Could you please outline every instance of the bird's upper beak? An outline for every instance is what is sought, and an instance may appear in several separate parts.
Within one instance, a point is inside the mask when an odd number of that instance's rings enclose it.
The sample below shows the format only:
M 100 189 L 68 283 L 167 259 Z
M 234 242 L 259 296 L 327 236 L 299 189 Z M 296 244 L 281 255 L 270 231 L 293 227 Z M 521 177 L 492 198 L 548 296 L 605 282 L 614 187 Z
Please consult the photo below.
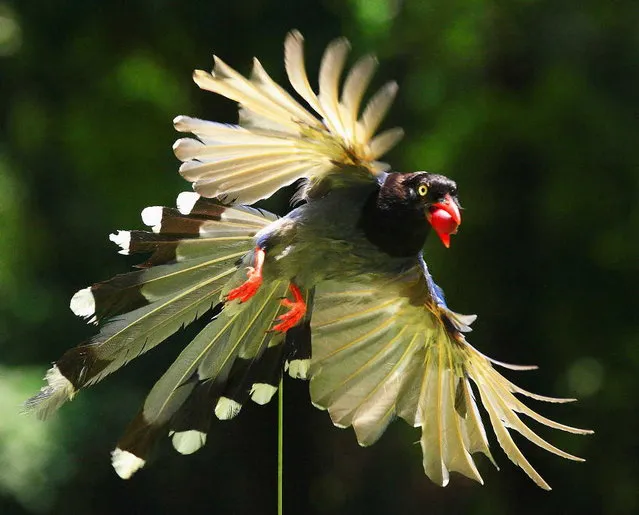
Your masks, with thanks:
M 459 225 L 461 224 L 461 216 L 458 204 L 448 193 L 442 201 L 431 205 L 426 213 L 426 217 L 446 248 L 450 247 L 450 235 L 456 233 Z

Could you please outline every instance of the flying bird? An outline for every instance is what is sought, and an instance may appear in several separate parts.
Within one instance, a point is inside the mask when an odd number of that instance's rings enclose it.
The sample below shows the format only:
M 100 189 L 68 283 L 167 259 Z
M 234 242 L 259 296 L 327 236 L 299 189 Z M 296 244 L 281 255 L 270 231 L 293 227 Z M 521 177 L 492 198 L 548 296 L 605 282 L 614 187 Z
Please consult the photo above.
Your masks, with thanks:
M 176 141 L 173 151 L 182 163 L 179 172 L 194 188 L 177 196 L 177 208 L 153 206 L 142 210 L 142 221 L 150 230 L 119 231 L 110 236 L 124 254 L 147 254 L 139 269 L 77 291 L 69 307 L 77 315 L 102 326 L 90 342 L 68 350 L 46 374 L 46 384 L 25 406 L 44 419 L 84 387 L 93 385 L 201 316 L 210 320 L 159 379 L 112 452 L 112 465 L 126 479 L 143 466 L 158 439 L 169 434 L 176 451 L 187 455 L 204 446 L 212 418 L 226 420 L 237 416 L 247 400 L 264 405 L 274 396 L 282 374 L 309 380 L 312 404 L 328 412 L 336 427 L 352 427 L 361 446 L 372 445 L 397 416 L 420 430 L 424 472 L 435 483 L 444 487 L 453 471 L 483 483 L 472 455 L 482 453 L 494 463 L 478 404 L 483 404 L 496 438 L 506 455 L 541 488 L 550 488 L 513 442 L 511 429 L 545 450 L 571 460 L 583 461 L 541 439 L 520 417 L 521 413 L 548 427 L 579 434 L 591 433 L 547 419 L 524 404 L 521 397 L 556 403 L 572 401 L 529 393 L 502 376 L 496 367 L 518 370 L 530 369 L 493 360 L 472 347 L 465 337 L 476 317 L 453 312 L 430 274 L 421 249 L 432 231 L 447 248 L 463 220 L 455 181 L 426 171 L 400 173 L 378 160 L 402 138 L 401 128 L 377 131 L 396 94 L 397 84 L 388 82 L 362 106 L 365 92 L 378 63 L 372 55 L 363 57 L 342 77 L 350 44 L 343 38 L 329 44 L 321 61 L 317 94 L 306 76 L 301 33 L 292 30 L 285 40 L 285 68 L 292 88 L 308 107 L 272 80 L 256 58 L 248 79 L 215 56 L 213 72 L 194 71 L 196 85 L 239 103 L 239 125 L 229 125 L 181 115 L 174 120 L 177 131 L 193 135 Z M 297 207 L 282 218 L 250 205 L 293 183 L 301 184 L 294 198 Z

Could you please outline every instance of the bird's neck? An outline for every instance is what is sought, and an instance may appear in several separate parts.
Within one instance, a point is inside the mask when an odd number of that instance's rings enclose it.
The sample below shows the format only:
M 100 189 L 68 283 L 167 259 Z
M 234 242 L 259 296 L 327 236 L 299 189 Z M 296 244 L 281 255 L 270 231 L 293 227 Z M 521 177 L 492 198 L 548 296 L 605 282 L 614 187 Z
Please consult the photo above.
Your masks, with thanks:
M 426 220 L 422 210 L 414 208 L 403 196 L 397 180 L 402 176 L 396 173 L 390 173 L 381 187 L 370 195 L 364 206 L 359 224 L 367 239 L 381 250 L 393 257 L 411 257 L 417 255 L 424 245 L 427 236 L 430 230 L 430 225 Z

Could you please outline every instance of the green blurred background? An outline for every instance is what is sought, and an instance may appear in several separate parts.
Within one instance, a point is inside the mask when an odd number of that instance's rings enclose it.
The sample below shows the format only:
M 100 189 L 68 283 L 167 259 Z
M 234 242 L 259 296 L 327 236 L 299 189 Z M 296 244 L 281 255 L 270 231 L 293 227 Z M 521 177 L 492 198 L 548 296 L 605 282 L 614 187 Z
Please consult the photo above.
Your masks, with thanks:
M 565 461 L 523 443 L 524 452 L 555 489 L 543 493 L 496 448 L 500 472 L 480 458 L 485 487 L 456 475 L 445 490 L 431 484 L 422 473 L 418 432 L 397 421 L 372 448 L 358 448 L 352 431 L 333 428 L 327 415 L 311 407 L 306 382 L 286 381 L 285 511 L 297 514 L 578 514 L 639 514 L 639 410 L 639 328 L 636 315 L 639 278 L 639 3 L 635 0 L 329 0 L 321 1 L 19 0 L 0 0 L 0 499 L 0 513 L 112 514 L 123 513 L 274 514 L 276 498 L 276 406 L 250 406 L 234 421 L 216 424 L 205 450 L 188 457 L 178 456 L 164 439 L 152 463 L 126 483 L 112 472 L 108 453 L 150 387 L 187 341 L 185 332 L 76 399 L 47 424 L 19 414 L 20 402 L 39 388 L 45 370 L 64 350 L 92 336 L 94 329 L 72 316 L 67 304 L 74 291 L 127 269 L 135 261 L 118 255 L 107 234 L 118 228 L 140 228 L 139 211 L 150 204 L 170 205 L 187 184 L 179 177 L 170 146 L 176 137 L 170 120 L 181 113 L 234 123 L 236 106 L 196 87 L 190 80 L 192 68 L 211 68 L 213 51 L 245 73 L 254 54 L 277 80 L 283 80 L 282 43 L 287 30 L 298 27 L 306 37 L 309 69 L 315 71 L 326 42 L 340 34 L 349 38 L 357 55 L 373 51 L 382 61 L 376 84 L 396 78 L 401 93 L 385 126 L 402 125 L 408 135 L 387 159 L 400 171 L 427 169 L 456 178 L 465 210 L 463 227 L 449 251 L 433 240 L 425 248 L 431 269 L 456 311 L 481 315 L 469 340 L 482 351 L 503 361 L 540 364 L 540 371 L 508 374 L 525 388 L 551 395 L 580 397 L 579 404 L 541 407 L 542 412 L 572 425 L 594 428 L 595 436 L 582 437 L 541 430 L 554 443 L 588 459 L 582 464 Z M 287 199 L 278 197 L 266 206 L 285 214 Z

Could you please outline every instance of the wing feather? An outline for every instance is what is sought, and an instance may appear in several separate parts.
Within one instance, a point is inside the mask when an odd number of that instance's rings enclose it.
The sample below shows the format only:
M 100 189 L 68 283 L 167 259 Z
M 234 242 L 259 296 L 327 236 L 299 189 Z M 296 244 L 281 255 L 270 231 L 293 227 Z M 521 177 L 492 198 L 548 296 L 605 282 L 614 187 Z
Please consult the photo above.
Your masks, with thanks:
M 444 442 L 442 436 L 442 391 L 443 373 L 441 360 L 442 354 L 439 349 L 427 349 L 426 359 L 420 395 L 418 420 L 422 429 L 422 436 L 420 441 L 423 455 L 423 466 L 426 474 L 432 481 L 441 486 L 446 486 L 449 481 L 448 471 L 444 463 Z
M 330 43 L 325 52 L 321 62 L 319 74 L 319 101 L 323 109 L 326 123 L 330 132 L 334 133 L 340 137 L 346 140 L 346 129 L 341 118 L 339 102 L 339 81 L 343 70 L 350 46 L 347 40 L 343 38 L 339 38 Z
M 179 132 L 192 132 L 197 138 L 181 138 L 173 145 L 176 156 L 184 162 L 179 172 L 193 184 L 196 191 L 206 197 L 222 197 L 233 203 L 251 203 L 269 196 L 282 187 L 304 178 L 315 182 L 332 173 L 343 173 L 346 181 L 335 181 L 334 188 L 350 181 L 371 181 L 389 167 L 377 160 L 398 142 L 403 133 L 396 128 L 374 137 L 375 132 L 396 94 L 396 85 L 387 85 L 370 100 L 360 119 L 359 110 L 362 98 L 376 64 L 374 58 L 368 56 L 357 62 L 348 74 L 340 95 L 340 82 L 349 48 L 346 39 L 338 39 L 329 44 L 322 59 L 319 74 L 319 95 L 314 92 L 308 80 L 304 63 L 303 38 L 296 30 L 288 35 L 285 44 L 285 61 L 287 74 L 292 87 L 308 104 L 314 112 L 309 112 L 270 77 L 256 58 L 250 78 L 245 78 L 215 55 L 213 72 L 209 73 L 199 70 L 194 73 L 194 81 L 202 88 L 236 101 L 240 106 L 240 126 L 230 126 L 183 116 L 177 117 L 173 123 Z
M 304 58 L 303 44 L 304 39 L 299 31 L 295 30 L 290 32 L 285 41 L 285 66 L 289 81 L 294 89 L 320 116 L 324 116 L 319 100 L 311 87 L 307 76 Z
M 442 405 L 444 413 L 445 439 L 445 461 L 448 465 L 449 470 L 458 472 L 483 484 L 483 481 L 472 458 L 471 453 L 467 446 L 465 426 L 458 415 L 456 397 L 458 388 L 463 379 L 454 372 L 455 367 L 451 349 L 445 346 L 442 350 L 446 357 L 444 365 L 446 375 L 445 394 Z
M 357 61 L 348 74 L 345 80 L 341 100 L 342 107 L 345 112 L 344 117 L 350 124 L 346 127 L 348 138 L 355 138 L 359 111 L 363 96 L 378 65 L 377 59 L 371 55 L 367 55 Z
M 311 364 L 311 399 L 318 407 L 328 410 L 334 423 L 341 427 L 353 426 L 360 445 L 371 445 L 396 415 L 422 430 L 421 443 L 425 473 L 437 484 L 444 486 L 449 482 L 450 472 L 458 472 L 479 482 L 483 482 L 472 456 L 479 451 L 493 461 L 485 429 L 470 382 L 475 383 L 498 441 L 510 459 L 519 466 L 542 488 L 550 488 L 525 458 L 512 439 L 508 429 L 514 430 L 545 450 L 571 460 L 580 459 L 555 447 L 534 433 L 516 413 L 522 413 L 552 428 L 583 434 L 591 432 L 557 423 L 540 415 L 522 403 L 514 394 L 520 394 L 549 402 L 564 401 L 531 394 L 518 388 L 498 373 L 489 359 L 470 346 L 451 318 L 464 321 L 464 330 L 473 319 L 451 312 L 431 291 L 435 286 L 426 279 L 424 267 L 416 267 L 392 279 L 366 276 L 346 282 L 328 281 L 317 286 L 312 324 L 313 338 L 313 356 Z
M 490 459 L 494 466 L 498 468 L 489 449 L 489 445 L 485 428 L 472 390 L 468 378 L 463 377 L 460 382 L 462 390 L 462 400 L 464 408 L 463 413 L 463 417 L 465 421 L 462 425 L 462 432 L 465 446 L 471 455 L 477 452 L 480 452 Z
M 371 445 L 378 439 L 395 416 L 397 411 L 397 397 L 406 377 L 411 373 L 412 364 L 417 362 L 412 358 L 419 347 L 419 335 L 415 334 L 411 342 L 401 351 L 401 347 L 398 348 L 402 353 L 393 366 L 387 367 L 387 371 L 384 377 L 377 381 L 362 400 L 353 420 L 353 425 L 360 445 Z
M 264 69 L 258 59 L 255 58 L 252 73 L 252 82 L 256 83 L 261 91 L 284 108 L 293 115 L 293 119 L 297 121 L 317 128 L 321 128 L 321 123 L 288 94 L 283 88 L 273 81 Z
M 501 447 L 512 462 L 519 467 L 541 488 L 547 490 L 551 489 L 547 482 L 544 480 L 523 455 L 513 440 L 504 423 L 497 412 L 496 408 L 492 399 L 483 385 L 476 383 L 480 392 L 482 402 L 488 413 L 494 432 Z
M 404 136 L 404 131 L 400 128 L 394 128 L 385 131 L 373 138 L 370 144 L 370 153 L 371 159 L 376 159 L 386 153 L 396 145 Z
M 299 128 L 288 110 L 262 93 L 255 85 L 234 70 L 218 57 L 214 55 L 214 66 L 212 74 L 201 70 L 196 70 L 193 76 L 194 82 L 201 88 L 224 96 L 241 104 L 243 108 L 247 109 L 256 114 L 270 120 L 282 132 L 294 131 Z
M 391 105 L 394 100 L 398 90 L 398 85 L 394 82 L 390 82 L 386 84 L 374 95 L 366 106 L 360 120 L 360 127 L 361 131 L 357 138 L 361 141 L 369 141 L 379 126 L 386 115 Z

